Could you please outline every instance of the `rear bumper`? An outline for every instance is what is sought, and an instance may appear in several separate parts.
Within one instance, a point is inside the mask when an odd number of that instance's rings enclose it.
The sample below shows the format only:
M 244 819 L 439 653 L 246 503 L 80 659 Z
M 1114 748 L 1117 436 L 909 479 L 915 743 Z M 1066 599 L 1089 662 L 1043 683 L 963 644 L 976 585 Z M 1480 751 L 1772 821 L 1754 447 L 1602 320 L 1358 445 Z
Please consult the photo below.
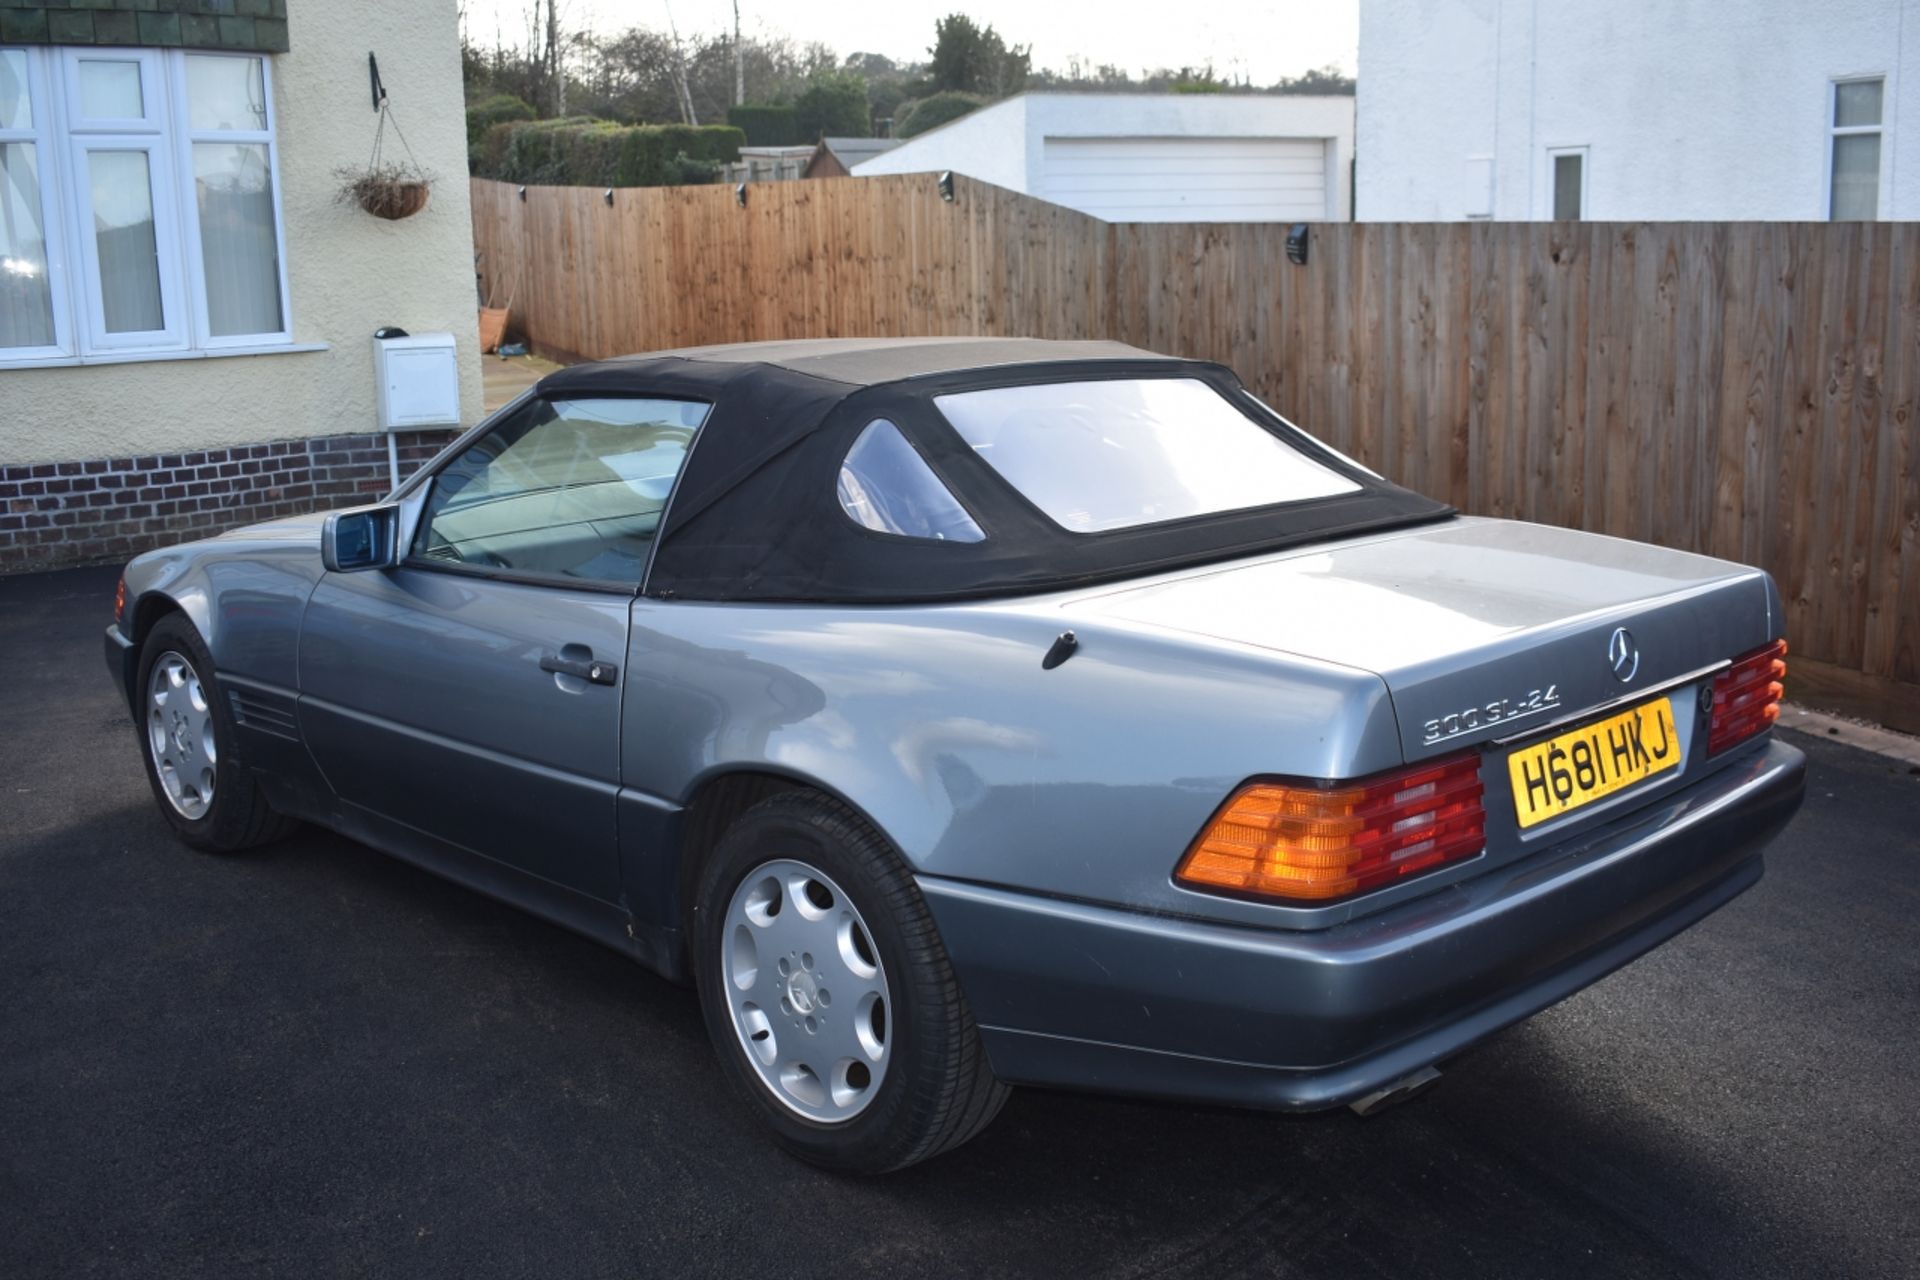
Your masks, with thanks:
M 1796 812 L 1804 791 L 1804 757 L 1777 740 L 1655 806 L 1534 856 L 1383 912 L 1318 932 L 1262 930 L 1106 908 L 929 878 L 920 882 L 982 1030 L 995 1071 L 1009 1082 L 1290 1110 L 1330 1108 L 1365 1095 L 1571 995 L 1698 921 L 1759 881 L 1762 849 Z
M 137 655 L 133 642 L 123 635 L 117 623 L 107 626 L 104 637 L 104 654 L 107 667 L 131 714 L 134 710 L 133 689 L 134 666 Z

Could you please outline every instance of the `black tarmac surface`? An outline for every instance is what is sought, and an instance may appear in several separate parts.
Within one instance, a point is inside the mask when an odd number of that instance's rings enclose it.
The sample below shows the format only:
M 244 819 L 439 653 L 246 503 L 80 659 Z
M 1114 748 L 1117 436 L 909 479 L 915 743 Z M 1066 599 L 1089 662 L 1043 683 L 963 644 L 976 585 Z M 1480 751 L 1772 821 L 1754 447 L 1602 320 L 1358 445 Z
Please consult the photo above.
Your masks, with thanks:
M 1585 993 L 1455 1061 L 1433 1093 L 1376 1117 L 1289 1118 L 1020 1092 L 986 1136 L 947 1158 L 880 1181 L 839 1180 L 790 1161 L 763 1142 L 714 1069 L 693 998 L 599 947 L 318 830 L 248 858 L 208 858 L 174 844 L 153 809 L 128 720 L 99 659 L 114 573 L 81 571 L 0 581 L 0 671 L 6 675 L 0 778 L 0 1275 L 848 1275 L 1910 1276 L 1920 1273 L 1920 775 L 1830 740 L 1796 739 L 1813 757 L 1808 806 L 1771 854 L 1764 883 L 1703 925 Z

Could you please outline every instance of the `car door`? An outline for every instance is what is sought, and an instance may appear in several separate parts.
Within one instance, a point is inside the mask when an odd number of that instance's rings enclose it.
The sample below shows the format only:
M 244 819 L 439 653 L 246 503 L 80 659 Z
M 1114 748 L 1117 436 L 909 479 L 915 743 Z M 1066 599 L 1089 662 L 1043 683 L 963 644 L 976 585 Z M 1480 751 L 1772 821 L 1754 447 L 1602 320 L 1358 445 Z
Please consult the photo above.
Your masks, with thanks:
M 620 897 L 616 829 L 621 699 L 630 611 L 670 489 L 708 406 L 681 400 L 597 396 L 528 399 L 478 436 L 431 477 L 398 567 L 326 574 L 309 601 L 302 625 L 299 663 L 301 728 L 341 803 L 606 902 Z

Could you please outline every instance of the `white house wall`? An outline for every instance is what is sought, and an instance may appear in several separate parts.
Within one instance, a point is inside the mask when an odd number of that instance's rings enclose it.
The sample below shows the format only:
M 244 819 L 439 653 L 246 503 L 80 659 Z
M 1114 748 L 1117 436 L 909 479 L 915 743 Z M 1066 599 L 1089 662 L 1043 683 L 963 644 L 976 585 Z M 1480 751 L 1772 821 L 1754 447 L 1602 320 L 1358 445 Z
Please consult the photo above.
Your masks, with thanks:
M 1357 182 L 1358 216 L 1365 220 L 1451 220 L 1490 213 L 1500 219 L 1537 219 L 1551 216 L 1551 150 L 1587 147 L 1587 218 L 1604 220 L 1818 220 L 1827 217 L 1830 94 L 1834 78 L 1885 76 L 1880 217 L 1920 217 L 1920 76 L 1904 75 L 1920 35 L 1920 0 L 1746 0 L 1736 5 L 1695 0 L 1613 0 L 1608 4 L 1520 0 L 1361 0 Z
M 462 422 L 479 419 L 482 393 L 455 0 L 392 5 L 379 0 L 329 0 L 289 6 L 290 52 L 272 56 L 293 341 L 326 349 L 234 357 L 145 361 L 0 371 L 0 463 L 18 463 L 174 452 L 294 437 L 311 438 L 377 430 L 372 331 L 385 324 L 415 332 L 452 331 L 457 342 Z M 375 52 L 394 112 L 420 165 L 437 177 L 425 212 L 389 223 L 337 202 L 338 168 L 366 164 L 374 133 L 366 58 Z

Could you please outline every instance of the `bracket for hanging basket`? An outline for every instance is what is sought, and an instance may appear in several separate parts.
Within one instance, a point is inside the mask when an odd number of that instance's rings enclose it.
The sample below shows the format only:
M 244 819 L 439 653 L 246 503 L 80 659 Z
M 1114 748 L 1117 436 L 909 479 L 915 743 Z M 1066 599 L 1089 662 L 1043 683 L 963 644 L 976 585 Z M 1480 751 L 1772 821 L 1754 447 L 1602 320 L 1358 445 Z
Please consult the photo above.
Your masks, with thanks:
M 335 171 L 342 184 L 338 194 L 341 201 L 356 204 L 371 215 L 388 220 L 398 220 L 413 216 L 427 207 L 432 177 L 418 166 L 393 114 L 374 55 L 369 52 L 369 69 L 373 103 L 379 117 L 371 156 L 365 169 L 346 168 Z M 382 162 L 382 150 L 386 131 L 390 123 L 407 156 L 405 164 Z

